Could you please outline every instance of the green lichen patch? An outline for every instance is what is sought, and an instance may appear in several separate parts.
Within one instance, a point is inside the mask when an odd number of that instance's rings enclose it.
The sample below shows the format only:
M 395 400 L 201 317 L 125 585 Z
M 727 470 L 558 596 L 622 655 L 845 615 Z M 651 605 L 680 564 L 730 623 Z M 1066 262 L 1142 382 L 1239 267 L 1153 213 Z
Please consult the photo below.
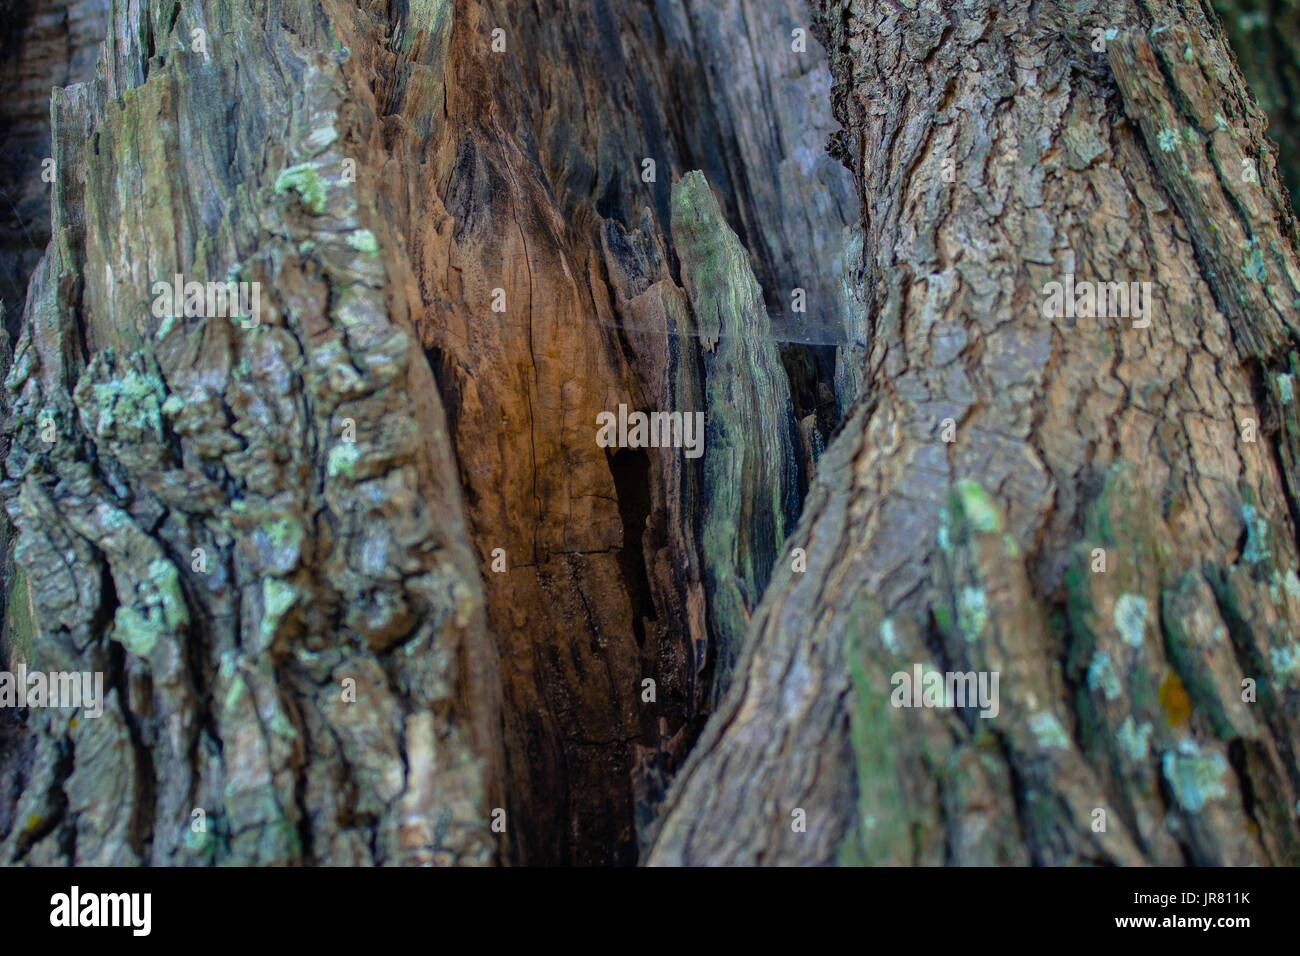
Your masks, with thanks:
M 92 427 L 98 437 L 110 436 L 121 426 L 126 434 L 143 430 L 156 437 L 162 436 L 162 406 L 167 393 L 163 382 L 155 376 L 143 374 L 131 367 L 90 386 L 89 393 L 92 400 Z
M 989 610 L 986 592 L 980 587 L 964 587 L 959 591 L 957 604 L 958 626 L 966 640 L 975 641 L 981 636 L 988 622 Z
M 368 229 L 358 229 L 348 234 L 347 239 L 349 245 L 353 248 L 372 257 L 377 256 L 379 251 L 379 243 L 374 234 Z
M 1003 526 L 996 507 L 979 484 L 971 480 L 960 480 L 956 484 L 950 497 L 950 505 L 954 518 L 963 521 L 971 530 L 979 532 L 1001 532 Z
M 1147 600 L 1140 595 L 1124 593 L 1116 600 L 1113 615 L 1113 622 L 1116 630 L 1124 641 L 1132 647 L 1141 647 L 1147 622 Z
M 1293 402 L 1294 398 L 1294 375 L 1278 373 L 1275 377 L 1275 381 L 1278 391 L 1280 397 L 1283 402 L 1289 404 Z
M 1121 689 L 1118 677 L 1108 654 L 1098 651 L 1095 652 L 1087 670 L 1087 684 L 1090 690 L 1101 693 L 1107 701 L 1114 701 L 1120 695 Z
M 1069 737 L 1059 720 L 1051 714 L 1046 712 L 1038 712 L 1031 717 L 1029 723 L 1030 729 L 1041 748 L 1048 749 L 1068 749 L 1070 745 Z
M 1258 283 L 1264 283 L 1267 278 L 1267 271 L 1264 260 L 1261 246 L 1255 238 L 1250 238 L 1243 257 L 1243 270 L 1248 278 Z
M 1116 740 L 1126 755 L 1134 762 L 1144 762 L 1148 757 L 1150 738 L 1155 728 L 1148 722 L 1137 723 L 1131 715 L 1126 717 L 1116 734 Z
M 7 631 L 11 642 L 10 651 L 11 657 L 19 661 L 31 663 L 33 645 L 36 638 L 36 628 L 26 573 L 15 563 L 7 601 L 8 626 Z M 0 662 L 1 667 L 9 662 Z
M 360 459 L 360 453 L 354 443 L 345 442 L 337 445 L 330 451 L 327 462 L 327 473 L 330 477 L 347 476 L 353 476 L 356 464 Z
M 1190 812 L 1199 812 L 1209 801 L 1226 797 L 1228 793 L 1224 778 L 1228 768 L 1222 754 L 1216 753 L 1202 755 L 1195 741 L 1183 740 L 1176 751 L 1167 751 L 1162 758 L 1162 771 L 1179 805 Z
M 1247 540 L 1242 553 L 1242 560 L 1249 564 L 1263 563 L 1270 557 L 1271 551 L 1269 545 L 1269 527 L 1267 521 L 1250 503 L 1242 505 L 1241 512 L 1247 536 Z
M 883 632 L 884 624 L 878 603 L 863 595 L 855 601 L 851 612 L 847 656 L 851 681 L 850 732 L 854 750 L 858 813 L 855 825 L 851 827 L 840 848 L 840 862 L 850 865 L 887 862 L 906 862 L 910 859 L 913 818 L 906 796 L 898 787 L 899 736 L 892 731 L 897 713 L 889 704 L 889 695 L 873 682 L 873 675 L 884 673 L 880 651 L 859 635 L 870 634 L 878 621 Z
M 880 629 L 880 636 L 882 644 L 888 652 L 895 655 L 899 653 L 900 649 L 897 638 L 894 622 L 892 618 L 886 617 L 882 623 Z
M 326 184 L 317 170 L 308 164 L 300 164 L 283 170 L 279 175 L 274 185 L 274 192 L 278 195 L 296 195 L 302 206 L 315 214 L 320 214 L 324 211 L 326 195 Z
M 159 639 L 176 635 L 189 624 L 189 614 L 180 589 L 178 572 L 174 565 L 161 557 L 150 562 L 146 575 L 138 584 L 136 601 L 117 608 L 111 637 L 122 644 L 130 653 L 143 658 L 149 656 Z
M 1300 649 L 1294 642 L 1270 648 L 1270 662 L 1276 674 L 1288 682 L 1300 674 Z
M 291 721 L 287 717 L 282 710 L 277 707 L 272 714 L 269 723 L 270 728 L 272 732 L 288 740 L 294 740 L 297 736 L 297 732 Z
M 271 643 L 280 624 L 298 599 L 298 591 L 295 586 L 278 578 L 269 577 L 263 580 L 262 594 L 263 614 L 260 624 L 260 637 L 263 648 Z
M 261 521 L 253 530 L 253 539 L 265 569 L 275 574 L 286 575 L 296 568 L 301 557 L 301 549 L 306 536 L 306 531 L 301 522 L 287 514 Z
M 237 708 L 241 699 L 248 691 L 247 685 L 242 675 L 235 674 L 229 685 L 223 704 L 224 709 L 228 714 Z

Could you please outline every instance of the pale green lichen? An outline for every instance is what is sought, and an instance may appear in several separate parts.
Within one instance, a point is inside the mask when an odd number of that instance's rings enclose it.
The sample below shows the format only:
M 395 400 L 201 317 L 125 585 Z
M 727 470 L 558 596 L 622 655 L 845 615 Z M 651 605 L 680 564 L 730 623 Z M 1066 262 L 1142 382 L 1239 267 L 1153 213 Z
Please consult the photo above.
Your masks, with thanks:
M 120 607 L 115 614 L 112 638 L 120 643 L 131 653 L 139 657 L 147 657 L 155 646 L 159 635 L 159 630 L 154 621 L 131 606 Z
M 278 195 L 296 194 L 303 206 L 314 213 L 319 214 L 324 211 L 325 197 L 325 182 L 317 171 L 308 164 L 301 164 L 283 170 L 278 176 L 274 186 L 274 191 Z
M 1285 586 L 1285 581 L 1284 577 L 1276 567 L 1270 570 L 1268 586 L 1271 600 L 1274 605 L 1279 607 L 1284 603 L 1283 590 Z
M 957 607 L 958 625 L 966 640 L 973 641 L 979 638 L 987 624 L 989 615 L 986 595 L 983 589 L 975 587 L 963 587 L 959 593 Z
M 337 445 L 330 451 L 327 463 L 327 472 L 330 477 L 336 477 L 340 475 L 352 476 L 354 472 L 355 465 L 361 456 L 354 443 L 345 442 Z
M 1144 597 L 1125 592 L 1116 600 L 1113 615 L 1114 626 L 1124 641 L 1135 648 L 1141 646 L 1146 625 L 1147 605 Z
M 1099 651 L 1094 654 L 1087 671 L 1087 684 L 1091 690 L 1101 692 L 1107 700 L 1113 701 L 1118 697 L 1121 691 L 1118 677 L 1107 654 Z
M 1060 722 L 1051 713 L 1041 712 L 1032 716 L 1029 722 L 1030 728 L 1041 747 L 1048 749 L 1068 749 L 1070 743 L 1069 738 Z
M 238 670 L 238 662 L 235 655 L 228 651 L 221 654 L 218 666 L 218 673 L 223 680 L 230 680 Z
M 247 687 L 242 675 L 236 674 L 231 683 L 224 700 L 224 709 L 228 712 L 233 710 L 238 704 L 240 699 L 247 689 Z
M 1166 751 L 1162 759 L 1163 773 L 1179 805 L 1191 812 L 1199 812 L 1208 801 L 1226 797 L 1227 790 L 1223 780 L 1228 766 L 1221 754 L 1215 753 L 1203 757 L 1194 741 L 1184 740 L 1179 746 L 1177 751 Z
M 191 851 L 205 856 L 211 854 L 215 847 L 215 840 L 206 828 L 202 830 L 196 830 L 188 825 L 185 829 L 184 842 Z
M 291 546 L 296 548 L 301 542 L 304 536 L 304 530 L 300 522 L 288 517 L 282 517 L 277 519 L 264 522 L 261 527 L 272 547 L 278 549 Z
M 1289 644 L 1279 647 L 1270 648 L 1270 660 L 1274 671 L 1281 677 L 1289 677 L 1300 671 L 1300 648 L 1293 644 Z
M 1267 275 L 1261 247 L 1256 239 L 1252 238 L 1248 241 L 1243 263 L 1246 276 L 1256 282 L 1264 283 Z
M 886 649 L 892 654 L 898 654 L 900 649 L 895 631 L 895 627 L 892 618 L 886 617 L 882 623 L 880 629 L 880 635 L 882 643 Z
M 1149 740 L 1154 729 L 1150 723 L 1144 722 L 1138 725 L 1131 715 L 1126 717 L 1116 735 L 1117 741 L 1128 756 L 1135 761 L 1144 761 L 1149 753 Z
M 137 427 L 145 426 L 157 435 L 161 434 L 161 411 L 166 391 L 162 381 L 155 377 L 141 374 L 129 368 L 109 380 L 94 384 L 91 390 L 97 412 L 96 434 L 102 437 L 109 434 L 119 421 Z
M 1281 399 L 1286 403 L 1292 403 L 1294 394 L 1294 376 L 1291 374 L 1278 374 L 1275 379 Z
M 1270 550 L 1268 546 L 1268 528 L 1267 521 L 1257 513 L 1256 509 L 1251 504 L 1244 504 L 1241 511 L 1247 534 L 1247 541 L 1242 553 L 1242 559 L 1248 563 L 1253 564 L 1266 560 L 1270 555 Z
M 348 244 L 357 250 L 373 257 L 379 253 L 379 244 L 373 233 L 368 229 L 358 229 L 348 234 L 347 238 Z
M 913 815 L 907 798 L 896 783 L 899 778 L 901 760 L 896 735 L 880 731 L 891 724 L 889 699 L 875 688 L 857 637 L 851 637 L 847 662 L 851 684 L 850 729 L 858 787 L 856 825 L 851 826 L 839 851 L 841 862 L 858 866 L 870 860 L 888 859 L 907 840 Z M 860 610 L 854 617 L 867 617 Z
M 291 584 L 277 578 L 266 578 L 263 582 L 262 592 L 264 612 L 261 622 L 261 637 L 263 645 L 269 643 L 281 621 L 297 599 L 297 589 Z
M 967 523 L 973 530 L 983 532 L 1000 532 L 1002 528 L 997 512 L 987 495 L 978 483 L 970 480 L 962 480 L 956 483 L 952 499 L 952 507 L 959 513 L 964 516 Z
M 36 624 L 32 611 L 33 607 L 30 596 L 27 577 L 21 567 L 15 564 L 9 590 L 7 605 L 9 630 L 11 641 L 11 653 L 19 660 L 29 663 L 32 659 L 32 649 L 37 636 Z
M 280 736 L 291 740 L 297 737 L 296 729 L 281 710 L 277 708 L 273 713 L 269 722 L 270 727 L 273 732 Z
M 336 295 L 330 312 L 349 328 L 374 323 L 377 314 L 376 303 L 370 292 L 355 284 L 344 284 L 335 288 Z
M 180 590 L 178 573 L 174 565 L 160 558 L 149 562 L 145 579 L 140 584 L 139 596 L 136 602 L 120 606 L 115 615 L 112 637 L 134 655 L 145 658 L 149 655 L 160 637 L 174 635 L 189 623 L 188 611 Z
M 1166 128 L 1160 131 L 1157 135 L 1157 142 L 1161 150 L 1167 152 L 1172 152 L 1178 144 L 1179 136 L 1177 130 Z

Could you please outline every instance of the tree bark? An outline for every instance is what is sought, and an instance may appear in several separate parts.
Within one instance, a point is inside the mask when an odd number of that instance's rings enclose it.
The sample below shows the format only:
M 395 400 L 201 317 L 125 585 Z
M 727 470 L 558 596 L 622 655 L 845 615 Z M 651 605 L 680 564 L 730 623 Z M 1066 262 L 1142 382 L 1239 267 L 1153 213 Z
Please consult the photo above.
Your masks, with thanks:
M 1195 4 L 1098 5 L 1076 19 L 1063 4 L 822 3 L 815 4 L 836 79 L 834 101 L 862 193 L 870 354 L 859 399 L 822 459 L 790 545 L 807 549 L 806 574 L 781 563 L 748 632 L 737 679 L 673 789 L 651 863 L 1295 863 L 1298 845 L 1296 580 L 1295 231 L 1263 125 L 1211 15 Z M 966 710 L 889 707 L 892 675 L 917 663 L 941 671 L 1000 671 L 1000 713 L 985 720 Z M 1155 300 L 1149 328 L 1121 318 L 1044 318 L 1042 289 L 1068 272 L 1086 281 L 1151 281 Z M 1093 27 L 1111 31 L 1104 54 L 1092 52 Z M 955 442 L 941 441 L 943 419 L 956 420 Z M 1242 180 L 1242 158 L 1257 164 L 1257 181 Z M 1245 678 L 1258 685 L 1257 702 L 1243 701 Z

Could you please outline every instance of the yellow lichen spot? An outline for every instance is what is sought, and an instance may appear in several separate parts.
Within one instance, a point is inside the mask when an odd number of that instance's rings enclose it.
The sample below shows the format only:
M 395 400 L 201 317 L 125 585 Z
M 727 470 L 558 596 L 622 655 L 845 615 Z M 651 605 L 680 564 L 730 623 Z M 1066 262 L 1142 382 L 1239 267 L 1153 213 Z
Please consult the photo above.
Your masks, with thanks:
M 26 828 L 29 832 L 35 830 L 40 826 L 42 819 L 40 815 L 35 813 L 30 814 L 26 822 Z
M 1176 673 L 1170 671 L 1162 682 L 1159 691 L 1159 702 L 1166 715 L 1167 725 L 1171 727 L 1179 725 L 1189 718 L 1192 710 L 1190 700 L 1182 683 Z

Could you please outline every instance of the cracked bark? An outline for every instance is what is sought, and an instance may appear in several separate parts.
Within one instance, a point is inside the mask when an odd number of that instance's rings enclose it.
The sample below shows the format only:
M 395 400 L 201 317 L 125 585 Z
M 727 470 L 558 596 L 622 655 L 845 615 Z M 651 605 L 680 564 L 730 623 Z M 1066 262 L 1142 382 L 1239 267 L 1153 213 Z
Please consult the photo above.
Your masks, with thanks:
M 861 395 L 822 459 L 790 544 L 808 550 L 806 574 L 779 568 L 752 622 L 733 687 L 673 787 L 651 863 L 1292 863 L 1300 852 L 1297 799 L 1296 543 L 1294 469 L 1295 226 L 1254 104 L 1214 22 L 1198 4 L 1043 4 L 821 3 L 815 5 L 835 75 L 834 101 L 863 194 L 869 348 Z M 1001 713 L 888 707 L 891 673 L 917 661 L 935 669 L 1000 671 Z M 1066 272 L 1091 281 L 1152 280 L 1155 301 L 1150 328 L 1117 318 L 1045 319 L 1039 289 Z M 1117 29 L 1102 55 L 1091 51 L 1092 27 Z M 1242 703 L 1241 678 L 1258 681 L 1258 703 Z M 1262 423 L 1258 442 L 1241 440 L 1243 418 Z M 1244 156 L 1258 162 L 1258 183 L 1238 176 Z M 943 418 L 960 422 L 953 444 L 939 438 Z M 1107 571 L 1092 574 L 1093 548 L 1105 549 Z M 806 833 L 790 826 L 795 808 L 806 813 Z M 1106 831 L 1093 830 L 1095 809 L 1106 811 Z M 943 179 L 943 159 L 955 161 L 955 182 Z

